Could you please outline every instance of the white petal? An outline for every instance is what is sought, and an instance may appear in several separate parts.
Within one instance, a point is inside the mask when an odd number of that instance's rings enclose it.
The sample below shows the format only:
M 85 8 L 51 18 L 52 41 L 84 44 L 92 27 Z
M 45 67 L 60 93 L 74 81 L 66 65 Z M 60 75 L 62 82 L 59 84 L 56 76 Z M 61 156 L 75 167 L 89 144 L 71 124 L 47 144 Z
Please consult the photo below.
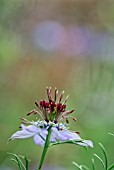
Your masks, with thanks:
M 88 140 L 83 140 L 83 142 L 76 142 L 76 144 L 83 146 L 89 146 L 93 148 L 93 144 L 92 141 Z
M 89 146 L 93 148 L 93 142 L 90 140 L 84 140 L 84 144 L 85 143 Z
M 45 141 L 37 134 L 34 136 L 34 142 L 39 145 L 44 146 Z
M 57 131 L 59 130 L 55 127 L 52 127 L 52 131 L 50 141 L 53 142 L 54 142 L 58 140 L 66 140 L 66 139 L 62 134 L 61 136 L 60 131 Z
M 29 132 L 36 134 L 36 133 L 40 133 L 41 131 L 41 129 L 36 127 L 37 126 L 31 125 L 27 126 L 23 125 L 23 127 L 21 124 L 22 129 L 23 129 Z
M 46 135 L 47 137 L 48 131 L 45 129 L 41 129 L 41 132 L 37 134 L 40 136 L 42 137 L 40 138 L 44 138 L 42 139 L 46 140 Z
M 79 135 L 75 133 L 68 130 L 63 130 L 59 132 L 65 139 L 66 140 L 76 140 L 74 139 L 78 140 L 76 139 L 81 139 Z
M 34 133 L 31 133 L 25 130 L 21 130 L 23 131 L 18 131 L 11 136 L 10 140 L 17 138 L 28 138 L 34 135 Z
M 11 140 L 17 138 L 28 138 L 35 135 L 36 134 L 41 132 L 41 129 L 36 127 L 37 126 L 32 125 L 26 126 L 22 124 L 22 126 L 21 124 L 22 130 L 21 131 L 17 131 L 17 132 L 13 134 L 9 140 Z
M 34 137 L 34 141 L 35 143 L 40 145 L 43 146 L 44 146 L 45 141 L 46 139 L 46 135 L 47 137 L 48 131 L 45 129 L 41 129 L 41 132 L 35 135 Z
M 48 131 L 44 128 L 42 128 L 40 133 L 42 133 L 40 134 L 46 136 L 48 133 Z

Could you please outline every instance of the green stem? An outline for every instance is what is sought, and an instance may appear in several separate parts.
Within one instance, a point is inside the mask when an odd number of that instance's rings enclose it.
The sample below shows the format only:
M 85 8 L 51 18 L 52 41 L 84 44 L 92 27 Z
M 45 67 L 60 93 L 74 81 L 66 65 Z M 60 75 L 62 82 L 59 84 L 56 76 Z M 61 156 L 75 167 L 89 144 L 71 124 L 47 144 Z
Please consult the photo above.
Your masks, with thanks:
M 39 165 L 37 170 L 41 170 L 44 160 L 46 153 L 50 143 L 51 129 L 51 127 L 49 127 L 48 132 L 45 143 L 44 147 L 41 158 Z
M 71 140 L 59 141 L 51 143 L 50 142 L 50 146 L 61 144 L 69 143 L 70 144 L 76 144 L 76 142 L 84 142 L 80 139 L 76 139 L 78 140 Z

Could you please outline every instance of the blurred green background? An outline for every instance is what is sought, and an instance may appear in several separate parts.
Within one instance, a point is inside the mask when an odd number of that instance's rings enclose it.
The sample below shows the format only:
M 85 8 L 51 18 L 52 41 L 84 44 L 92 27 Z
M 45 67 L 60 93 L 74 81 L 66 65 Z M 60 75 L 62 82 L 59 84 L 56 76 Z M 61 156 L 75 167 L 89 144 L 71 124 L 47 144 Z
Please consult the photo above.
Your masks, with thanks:
M 72 130 L 80 131 L 82 138 L 91 139 L 94 143 L 95 148 L 88 151 L 78 146 L 65 145 L 57 146 L 50 148 L 45 161 L 44 170 L 68 170 L 77 169 L 72 164 L 72 160 L 78 163 L 85 164 L 91 167 L 91 158 L 93 153 L 101 154 L 97 143 L 100 142 L 106 147 L 109 157 L 109 162 L 113 161 L 114 138 L 107 133 L 114 133 L 114 55 L 114 1 L 74 0 L 0 0 L 0 129 L 1 133 L 0 138 L 0 170 L 13 170 L 18 168 L 13 162 L 10 162 L 10 157 L 5 153 L 11 152 L 18 154 L 25 155 L 31 160 L 30 167 L 31 170 L 35 168 L 40 158 L 42 150 L 40 146 L 35 145 L 32 138 L 23 140 L 16 140 L 7 144 L 8 138 L 17 130 L 21 122 L 19 118 L 22 117 L 26 117 L 26 114 L 35 107 L 34 102 L 36 100 L 45 99 L 46 95 L 46 86 L 57 87 L 59 91 L 65 90 L 65 95 L 70 94 L 67 109 L 75 109 L 74 116 L 79 120 L 75 123 L 71 121 L 70 124 Z M 97 160 L 96 162 L 97 166 L 100 166 Z M 29 119 L 35 119 L 33 116 Z M 102 167 L 97 168 L 102 170 Z

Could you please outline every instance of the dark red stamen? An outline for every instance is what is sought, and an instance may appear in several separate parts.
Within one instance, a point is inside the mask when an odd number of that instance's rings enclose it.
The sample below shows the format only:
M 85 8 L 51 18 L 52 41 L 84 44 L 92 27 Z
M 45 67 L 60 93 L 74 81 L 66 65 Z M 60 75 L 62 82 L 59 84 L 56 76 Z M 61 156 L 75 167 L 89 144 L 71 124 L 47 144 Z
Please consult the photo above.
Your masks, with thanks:
M 66 111 L 65 115 L 66 114 L 67 115 L 73 112 L 75 110 L 69 110 L 71 111 Z
M 54 110 L 56 106 L 55 101 L 51 101 L 50 107 L 51 105 L 51 111 L 55 111 Z
M 29 112 L 28 111 L 27 116 L 28 116 L 35 112 L 35 110 L 33 110 Z
M 62 108 L 62 103 L 58 103 L 57 106 L 57 112 L 61 112 Z
M 60 103 L 63 97 L 64 93 L 64 90 L 60 95 L 59 103 Z
M 52 91 L 51 86 L 49 89 L 47 86 L 47 93 L 49 102 L 51 102 L 52 98 Z
M 22 124 L 27 124 L 27 122 L 22 121 Z
M 66 105 L 64 103 L 62 107 L 64 109 L 66 109 Z
M 46 100 L 43 100 L 42 106 L 45 108 L 46 108 Z
M 76 134 L 80 134 L 80 132 L 75 132 Z
M 24 121 L 26 120 L 26 119 L 22 117 L 19 118 Z
M 39 107 L 38 103 L 39 102 L 35 101 L 35 105 L 38 107 Z
M 69 121 L 66 117 L 66 123 L 69 124 Z
M 40 104 L 43 108 L 43 100 L 40 100 Z
M 49 108 L 50 103 L 49 102 L 45 102 L 45 107 L 48 108 Z
M 34 114 L 37 114 L 39 112 L 35 111 L 34 110 Z
M 73 117 L 74 118 L 72 118 L 75 122 L 77 119 Z
M 55 87 L 55 94 L 54 98 L 55 97 L 54 99 L 55 103 L 58 95 L 58 91 Z

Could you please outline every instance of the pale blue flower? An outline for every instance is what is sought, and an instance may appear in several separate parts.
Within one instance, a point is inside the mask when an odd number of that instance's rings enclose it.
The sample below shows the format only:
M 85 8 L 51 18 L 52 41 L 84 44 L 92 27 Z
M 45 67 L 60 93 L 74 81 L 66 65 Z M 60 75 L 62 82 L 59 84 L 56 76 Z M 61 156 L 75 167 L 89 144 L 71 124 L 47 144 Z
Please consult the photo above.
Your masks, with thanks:
M 28 138 L 33 136 L 34 142 L 39 145 L 44 146 L 47 134 L 48 134 L 48 130 L 49 126 L 52 126 L 51 130 L 52 130 L 50 139 L 50 143 L 52 143 L 60 141 L 66 141 L 77 140 L 80 142 L 76 142 L 74 143 L 82 146 L 88 146 L 93 147 L 93 143 L 89 140 L 82 140 L 80 136 L 78 134 L 67 129 L 66 125 L 65 125 L 61 123 L 62 124 L 57 124 L 53 123 L 53 125 L 51 122 L 46 125 L 46 124 L 45 120 L 43 123 L 43 121 L 39 121 L 37 122 L 30 122 L 34 125 L 25 126 L 24 124 L 21 124 L 21 129 L 22 130 L 18 131 L 11 136 L 10 140 L 12 140 L 16 138 Z M 38 126 L 41 125 L 42 125 L 42 127 Z
M 62 100 L 64 95 L 64 91 L 60 94 L 59 98 L 57 101 L 58 95 L 58 91 L 55 87 L 54 98 L 53 100 L 52 97 L 52 91 L 51 87 L 46 89 L 48 90 L 47 91 L 48 101 L 44 100 L 40 100 L 39 104 L 37 101 L 35 103 L 38 109 L 39 110 L 34 110 L 30 111 L 27 115 L 28 116 L 32 114 L 38 114 L 42 117 L 42 121 L 40 120 L 33 122 L 35 121 L 29 121 L 24 118 L 21 118 L 22 122 L 21 126 L 21 130 L 13 134 L 9 140 L 11 140 L 17 138 L 26 138 L 33 137 L 35 143 L 39 145 L 44 146 L 48 131 L 49 126 L 51 129 L 50 144 L 53 144 L 57 142 L 60 143 L 60 141 L 67 141 L 65 142 L 71 141 L 71 143 L 77 144 L 83 146 L 88 146 L 93 147 L 93 143 L 89 140 L 82 140 L 80 136 L 75 132 L 69 130 L 67 126 L 68 126 L 69 121 L 67 120 L 70 118 L 76 121 L 76 118 L 69 115 L 75 110 L 66 110 L 66 103 L 68 99 L 69 96 L 68 95 L 62 103 Z M 66 123 L 63 123 L 64 120 L 66 120 Z

